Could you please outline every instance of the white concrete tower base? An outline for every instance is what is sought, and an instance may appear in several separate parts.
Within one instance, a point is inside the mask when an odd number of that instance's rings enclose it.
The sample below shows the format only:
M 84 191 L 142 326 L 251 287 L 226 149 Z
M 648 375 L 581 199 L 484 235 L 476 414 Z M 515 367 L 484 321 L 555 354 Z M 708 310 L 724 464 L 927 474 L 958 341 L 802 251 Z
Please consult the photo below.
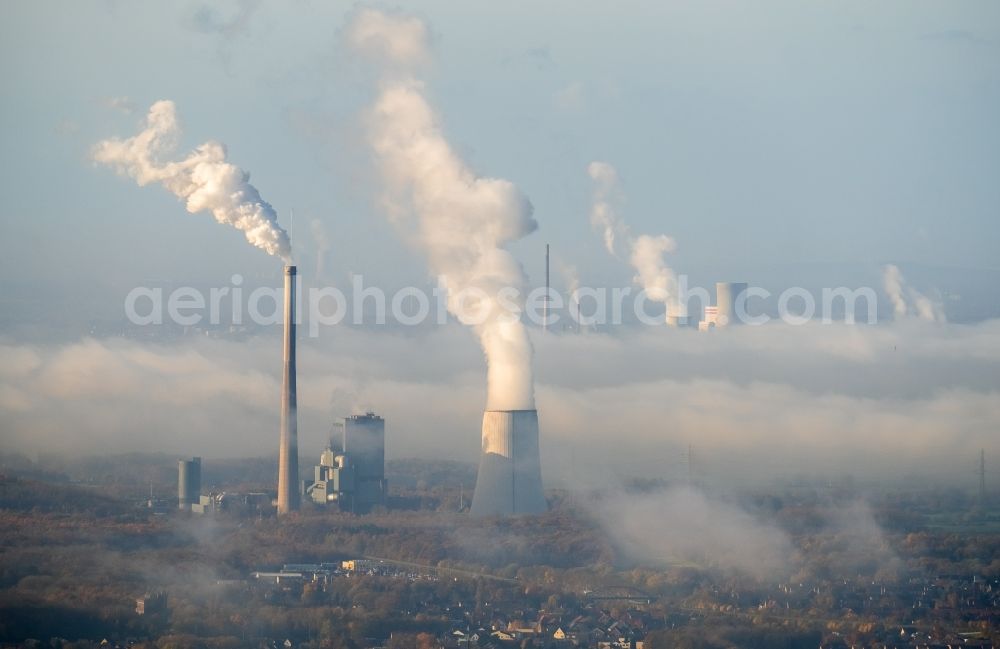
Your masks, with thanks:
M 470 511 L 473 516 L 490 516 L 520 514 L 539 514 L 548 510 L 544 496 L 541 475 L 539 445 L 539 430 L 537 410 L 516 410 L 512 411 L 484 411 L 482 431 L 482 452 L 476 486 Z

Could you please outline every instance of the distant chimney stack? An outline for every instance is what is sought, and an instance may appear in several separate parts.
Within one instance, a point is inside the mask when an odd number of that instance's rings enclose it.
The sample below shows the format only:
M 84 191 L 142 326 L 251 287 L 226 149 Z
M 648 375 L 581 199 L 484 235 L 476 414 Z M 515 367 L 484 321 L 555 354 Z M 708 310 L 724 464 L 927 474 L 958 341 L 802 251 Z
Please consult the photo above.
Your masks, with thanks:
M 297 424 L 296 357 L 295 326 L 295 307 L 296 265 L 285 265 L 284 270 L 284 360 L 280 430 L 278 490 L 278 515 L 298 510 L 300 505 L 300 492 L 298 467 Z

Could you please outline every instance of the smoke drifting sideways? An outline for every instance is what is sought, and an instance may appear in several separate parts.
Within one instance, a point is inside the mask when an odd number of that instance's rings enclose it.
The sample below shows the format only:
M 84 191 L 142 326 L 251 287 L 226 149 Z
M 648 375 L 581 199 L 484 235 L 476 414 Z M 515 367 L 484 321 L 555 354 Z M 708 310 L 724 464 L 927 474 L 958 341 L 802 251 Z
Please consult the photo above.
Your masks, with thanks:
M 643 234 L 633 237 L 629 227 L 621 219 L 619 212 L 624 199 L 617 172 L 613 166 L 605 162 L 594 161 L 588 165 L 588 172 L 595 185 L 590 217 L 592 226 L 601 232 L 605 247 L 610 254 L 617 257 L 623 240 L 630 249 L 629 261 L 636 272 L 634 282 L 645 290 L 648 299 L 665 304 L 670 314 L 687 315 L 680 313 L 676 273 L 665 264 L 665 255 L 676 250 L 676 241 L 665 235 L 651 235 Z
M 903 564 L 888 542 L 870 507 L 862 498 L 841 499 L 819 496 L 809 517 L 777 516 L 767 507 L 756 507 L 750 502 L 725 498 L 693 486 L 675 486 L 649 492 L 633 493 L 607 486 L 588 509 L 594 520 L 608 532 L 625 559 L 636 564 L 663 567 L 696 567 L 733 575 L 749 576 L 759 581 L 800 579 L 803 574 L 829 573 L 847 576 L 897 572 L 903 569 Z M 807 540 L 807 546 L 801 545 L 802 534 Z
M 626 556 L 639 563 L 661 566 L 695 566 L 745 574 L 761 580 L 787 577 L 799 559 L 789 536 L 778 527 L 756 518 L 736 505 L 713 498 L 694 488 L 675 487 L 666 490 L 644 494 L 613 492 L 592 510 L 599 523 L 609 531 Z
M 157 181 L 177 197 L 185 201 L 188 212 L 210 211 L 218 223 L 230 225 L 243 232 L 248 242 L 272 255 L 281 257 L 286 263 L 291 263 L 291 247 L 288 233 L 279 226 L 274 208 L 262 199 L 257 189 L 249 183 L 249 174 L 227 161 L 226 146 L 218 141 L 206 141 L 185 158 L 177 161 L 165 161 L 166 157 L 175 152 L 181 132 L 174 102 L 162 99 L 151 106 L 146 117 L 144 129 L 129 139 L 110 138 L 97 143 L 92 152 L 93 161 L 113 167 L 118 173 L 132 177 L 140 187 Z
M 893 307 L 894 319 L 899 320 L 914 315 L 919 319 L 934 322 L 945 322 L 946 318 L 942 308 L 925 295 L 908 285 L 901 271 L 897 266 L 890 264 L 883 267 L 883 287 Z
M 439 119 L 426 96 L 425 86 L 414 74 L 429 58 L 427 26 L 419 19 L 367 9 L 358 11 L 347 33 L 351 46 L 378 64 L 382 78 L 379 94 L 366 115 L 369 139 L 386 186 L 386 206 L 395 225 L 404 227 L 411 218 L 415 223 L 415 239 L 447 293 L 447 308 L 459 321 L 476 329 L 487 360 L 488 410 L 534 409 L 532 347 L 526 328 L 520 319 L 526 287 L 525 271 L 504 246 L 533 232 L 537 227 L 531 204 L 515 185 L 504 179 L 478 177 L 455 152 L 443 133 Z

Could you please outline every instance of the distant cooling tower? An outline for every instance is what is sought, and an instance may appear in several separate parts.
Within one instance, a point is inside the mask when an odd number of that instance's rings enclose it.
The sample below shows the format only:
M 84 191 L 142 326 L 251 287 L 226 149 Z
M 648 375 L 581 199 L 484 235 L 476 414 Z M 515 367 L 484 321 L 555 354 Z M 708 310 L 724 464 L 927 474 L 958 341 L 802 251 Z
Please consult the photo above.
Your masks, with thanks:
M 278 490 L 278 513 L 283 514 L 300 509 L 300 486 L 298 473 L 297 423 L 296 360 L 295 329 L 295 286 L 296 266 L 287 264 L 284 268 L 284 359 L 283 382 L 281 401 Z
M 673 327 L 687 327 L 690 323 L 690 319 L 687 312 L 686 307 L 683 308 L 677 305 L 669 305 L 666 310 L 666 325 Z
M 485 516 L 519 514 L 536 514 L 545 512 L 547 507 L 543 492 L 540 464 L 538 419 L 536 410 L 517 410 L 513 411 L 484 411 L 482 431 L 482 454 L 471 510 L 473 516 Z
M 716 302 L 718 308 L 716 322 L 716 326 L 721 327 L 742 324 L 743 320 L 737 310 L 737 304 L 742 302 L 742 316 L 746 317 L 746 298 L 745 294 L 748 288 L 748 283 L 738 283 L 718 282 L 716 286 Z

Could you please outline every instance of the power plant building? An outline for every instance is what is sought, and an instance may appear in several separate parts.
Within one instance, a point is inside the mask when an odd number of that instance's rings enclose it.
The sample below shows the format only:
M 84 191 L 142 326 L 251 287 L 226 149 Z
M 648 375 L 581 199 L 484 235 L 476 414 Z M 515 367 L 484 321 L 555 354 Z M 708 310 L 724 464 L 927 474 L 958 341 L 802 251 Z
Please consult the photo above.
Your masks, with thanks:
M 182 510 L 191 510 L 193 505 L 199 504 L 201 495 L 201 458 L 194 457 L 190 460 L 179 460 L 178 465 L 178 507 Z
M 344 419 L 341 455 L 328 448 L 321 455 L 320 464 L 314 467 L 313 483 L 305 491 L 316 504 L 336 504 L 341 510 L 362 513 L 370 512 L 374 507 L 386 505 L 387 483 L 385 476 L 385 420 L 372 412 L 362 415 L 352 416 Z
M 355 487 L 356 483 L 354 469 L 350 464 L 349 458 L 344 455 L 335 455 L 331 449 L 327 448 L 321 455 L 320 464 L 314 467 L 314 480 L 311 486 L 307 487 L 306 493 L 318 505 L 335 504 L 345 511 L 355 511 L 354 503 Z
M 376 415 L 372 411 L 362 415 L 351 416 L 344 420 L 343 450 L 353 468 L 355 481 L 354 510 L 360 512 L 365 512 L 378 505 L 384 505 L 386 493 L 385 468 L 385 423 L 383 418 Z
M 718 306 L 704 306 L 704 318 L 699 322 L 698 327 L 700 331 L 706 331 L 717 326 Z
M 482 431 L 482 451 L 476 485 L 470 512 L 474 516 L 499 516 L 517 514 L 538 514 L 547 511 L 541 476 L 538 417 L 536 410 L 515 410 L 507 411 L 489 410 L 484 413 Z

